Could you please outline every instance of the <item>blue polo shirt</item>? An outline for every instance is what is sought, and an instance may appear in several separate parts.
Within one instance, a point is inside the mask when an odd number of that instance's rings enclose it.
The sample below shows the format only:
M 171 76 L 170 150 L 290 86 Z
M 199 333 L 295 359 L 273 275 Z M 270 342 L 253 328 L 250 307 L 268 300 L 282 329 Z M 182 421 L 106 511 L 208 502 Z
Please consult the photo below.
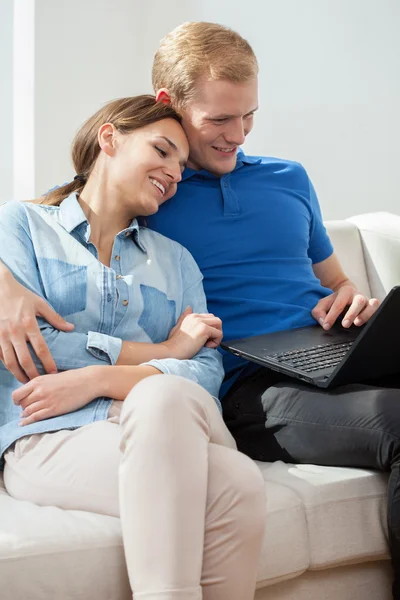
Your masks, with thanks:
M 304 168 L 298 163 L 274 158 L 250 157 L 239 151 L 235 170 L 219 178 L 206 171 L 185 170 L 176 195 L 160 207 L 158 213 L 146 219 L 149 227 L 179 242 L 191 252 L 202 271 L 209 310 L 222 318 L 225 340 L 315 324 L 310 311 L 321 298 L 331 293 L 314 275 L 312 265 L 328 258 L 334 251 L 323 224 L 319 205 L 314 189 Z M 248 363 L 228 353 L 224 353 L 226 381 L 220 391 L 223 396 Z

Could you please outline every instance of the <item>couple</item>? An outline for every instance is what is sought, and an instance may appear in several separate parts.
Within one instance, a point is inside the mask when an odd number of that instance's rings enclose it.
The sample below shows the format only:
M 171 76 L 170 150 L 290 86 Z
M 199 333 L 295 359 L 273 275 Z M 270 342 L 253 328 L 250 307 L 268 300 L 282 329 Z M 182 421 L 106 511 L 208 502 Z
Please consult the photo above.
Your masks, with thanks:
M 223 376 L 217 346 L 221 338 L 221 321 L 207 311 L 199 272 L 186 246 L 201 269 L 209 309 L 223 319 L 226 339 L 319 323 L 328 330 L 347 305 L 344 326 L 366 323 L 379 304 L 360 295 L 342 271 L 325 230 L 314 189 L 304 169 L 295 162 L 245 156 L 239 148 L 252 128 L 257 104 L 257 62 L 250 45 L 232 30 L 210 23 L 186 23 L 164 38 L 153 62 L 153 84 L 158 103 L 150 97 L 121 100 L 107 106 L 88 121 L 74 140 L 73 158 L 77 176 L 73 182 L 49 194 L 41 204 L 6 204 L 0 212 L 1 356 L 8 370 L 1 371 L 2 393 L 0 438 L 5 452 L 5 481 L 9 494 L 35 502 L 120 515 L 130 582 L 136 598 L 252 599 L 265 516 L 263 482 L 253 463 L 235 448 L 257 459 L 368 467 L 391 471 L 389 490 L 389 533 L 395 576 L 393 596 L 400 599 L 400 498 L 397 393 L 383 396 L 376 410 L 376 387 L 368 387 L 362 404 L 337 396 L 316 400 L 305 392 L 292 397 L 287 393 L 261 404 L 261 395 L 274 381 L 268 371 L 229 355 L 224 356 L 225 377 L 220 394 L 227 429 L 214 400 Z M 274 429 L 265 422 L 265 413 L 274 408 Z M 73 321 L 74 330 L 47 305 Z M 138 227 L 137 216 L 144 217 L 148 228 Z M 340 446 L 335 424 L 341 420 Z M 37 377 L 41 363 L 48 374 Z M 145 561 L 152 555 L 154 568 Z

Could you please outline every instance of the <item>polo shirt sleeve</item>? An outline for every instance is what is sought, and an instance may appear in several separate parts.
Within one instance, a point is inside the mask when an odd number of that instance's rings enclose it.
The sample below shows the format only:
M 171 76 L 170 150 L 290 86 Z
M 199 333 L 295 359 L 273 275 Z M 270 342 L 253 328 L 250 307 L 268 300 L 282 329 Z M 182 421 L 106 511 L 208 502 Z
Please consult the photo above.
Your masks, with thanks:
M 308 179 L 310 209 L 311 213 L 310 232 L 310 236 L 308 254 L 314 264 L 321 262 L 331 256 L 334 250 L 325 227 L 323 223 L 321 211 L 318 199 L 314 188 L 309 178 Z
M 222 357 L 218 350 L 203 347 L 191 360 L 170 359 L 152 360 L 144 364 L 153 366 L 165 374 L 179 375 L 198 383 L 212 395 L 221 411 L 221 406 L 218 399 L 218 394 L 224 375 L 222 363 Z M 196 263 L 190 253 L 182 247 L 181 261 L 181 269 L 183 288 L 183 295 L 181 301 L 182 312 L 190 305 L 195 313 L 208 313 L 206 299 L 202 282 L 203 277 Z
M 44 292 L 41 283 L 40 275 L 31 236 L 29 222 L 26 210 L 28 209 L 18 202 L 10 202 L 0 206 L 0 259 L 20 283 L 45 300 Z M 93 365 L 115 364 L 118 358 L 123 340 L 94 332 L 85 333 L 75 332 L 63 332 L 56 329 L 43 319 L 38 317 L 39 327 L 52 355 L 58 370 L 63 371 Z M 44 373 L 43 367 L 29 344 L 30 352 L 40 373 Z

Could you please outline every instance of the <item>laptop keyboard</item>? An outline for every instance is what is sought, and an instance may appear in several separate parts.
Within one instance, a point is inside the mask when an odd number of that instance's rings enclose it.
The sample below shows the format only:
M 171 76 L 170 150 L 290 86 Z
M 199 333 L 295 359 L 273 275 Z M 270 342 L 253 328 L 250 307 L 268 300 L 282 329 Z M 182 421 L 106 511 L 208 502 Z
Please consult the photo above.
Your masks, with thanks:
M 353 341 L 342 343 L 331 343 L 300 349 L 269 355 L 273 359 L 290 366 L 305 372 L 309 372 L 330 367 L 335 367 L 347 353 L 353 343 Z

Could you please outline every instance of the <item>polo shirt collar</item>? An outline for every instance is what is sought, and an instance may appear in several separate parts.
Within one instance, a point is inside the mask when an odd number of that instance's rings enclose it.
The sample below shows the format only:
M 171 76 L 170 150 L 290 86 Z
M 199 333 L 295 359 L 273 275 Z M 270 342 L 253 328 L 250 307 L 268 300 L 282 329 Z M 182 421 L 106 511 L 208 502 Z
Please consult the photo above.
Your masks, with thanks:
M 76 192 L 72 192 L 68 197 L 64 199 L 60 205 L 60 221 L 65 230 L 69 233 L 78 232 L 78 228 L 80 228 L 79 233 L 83 234 L 84 239 L 88 244 L 90 237 L 90 225 L 78 201 Z M 146 248 L 140 240 L 140 228 L 136 218 L 131 221 L 131 222 L 128 228 L 121 231 L 118 235 L 122 237 L 129 237 L 128 234 L 133 235 L 134 240 L 138 247 L 144 252 L 146 252 Z
M 238 169 L 244 165 L 253 165 L 261 163 L 262 159 L 261 157 L 257 157 L 249 156 L 245 155 L 243 151 L 239 148 L 237 155 L 236 165 L 234 171 Z M 186 167 L 182 175 L 182 181 L 184 181 L 195 175 L 200 175 L 213 178 L 219 178 L 204 169 L 199 171 Z

